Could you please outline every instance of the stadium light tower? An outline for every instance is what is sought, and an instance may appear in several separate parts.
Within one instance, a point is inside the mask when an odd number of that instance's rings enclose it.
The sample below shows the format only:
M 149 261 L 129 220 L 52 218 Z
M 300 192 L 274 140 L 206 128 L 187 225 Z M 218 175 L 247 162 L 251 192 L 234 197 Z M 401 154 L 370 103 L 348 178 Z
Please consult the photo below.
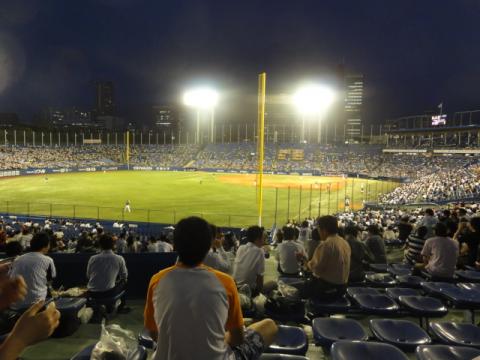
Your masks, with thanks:
M 310 84 L 299 88 L 293 97 L 293 102 L 302 116 L 302 121 L 301 142 L 306 142 L 305 135 L 305 124 L 306 116 L 313 115 L 318 117 L 328 110 L 335 98 L 334 91 L 324 85 Z M 320 119 L 318 119 L 319 125 L 320 130 Z
M 185 105 L 193 108 L 196 110 L 197 121 L 196 142 L 198 145 L 200 142 L 200 112 L 203 110 L 210 110 L 211 116 L 210 142 L 214 143 L 214 114 L 216 105 L 217 105 L 219 96 L 217 91 L 211 88 L 205 87 L 200 87 L 189 90 L 185 92 L 183 97 L 183 101 Z

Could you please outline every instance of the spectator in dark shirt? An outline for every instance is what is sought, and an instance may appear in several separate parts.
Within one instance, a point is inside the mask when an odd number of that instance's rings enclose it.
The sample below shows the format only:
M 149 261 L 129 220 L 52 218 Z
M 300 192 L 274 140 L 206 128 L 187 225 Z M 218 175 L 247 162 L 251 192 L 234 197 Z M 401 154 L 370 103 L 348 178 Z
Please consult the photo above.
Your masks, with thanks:
M 366 247 L 370 250 L 374 257 L 374 263 L 385 264 L 387 263 L 385 247 L 384 241 L 381 234 L 379 227 L 375 225 L 369 225 L 367 229 L 368 235 L 366 242 Z
M 350 225 L 345 228 L 344 233 L 344 237 L 346 241 L 347 241 L 351 248 L 351 259 L 350 264 L 349 283 L 356 282 L 360 282 L 364 280 L 365 273 L 364 272 L 364 264 L 374 261 L 373 257 L 367 249 L 365 245 L 358 239 L 358 234 L 359 232 L 357 226 Z
M 397 227 L 398 227 L 399 234 L 398 237 L 402 242 L 406 242 L 406 241 L 410 235 L 413 229 L 412 225 L 409 221 L 409 217 L 407 216 L 403 216 L 405 217 L 402 217 L 400 222 Z
M 470 266 L 474 266 L 478 258 L 478 249 L 480 242 L 480 217 L 472 217 L 469 222 L 460 222 L 458 229 L 453 238 L 459 241 L 460 249 L 460 256 L 457 263 L 461 266 L 469 265 Z
M 451 210 L 445 209 L 441 218 L 440 217 L 440 222 L 444 223 L 445 224 L 447 228 L 448 236 L 453 237 L 457 230 L 458 226 L 458 221 L 455 220 L 457 219 L 452 218 L 452 215 L 450 211 Z

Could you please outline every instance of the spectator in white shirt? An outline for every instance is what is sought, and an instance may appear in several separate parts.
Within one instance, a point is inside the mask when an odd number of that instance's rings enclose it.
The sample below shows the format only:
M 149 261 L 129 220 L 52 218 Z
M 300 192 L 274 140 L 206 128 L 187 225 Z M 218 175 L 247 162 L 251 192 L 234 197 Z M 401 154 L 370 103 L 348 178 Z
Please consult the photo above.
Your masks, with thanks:
M 18 257 L 13 263 L 10 272 L 10 277 L 15 278 L 22 275 L 27 285 L 28 292 L 23 300 L 12 304 L 12 309 L 17 310 L 25 309 L 37 302 L 45 300 L 48 294 L 48 284 L 56 275 L 56 271 L 53 259 L 45 255 L 48 253 L 50 240 L 48 235 L 44 232 L 38 232 L 32 239 L 30 245 L 31 252 Z
M 238 248 L 234 263 L 233 276 L 236 282 L 237 286 L 248 285 L 254 295 L 264 291 L 265 254 L 263 247 L 265 244 L 265 232 L 263 228 L 258 226 L 248 227 L 246 236 L 248 242 Z
M 276 257 L 278 262 L 278 270 L 280 274 L 289 276 L 297 276 L 301 269 L 301 265 L 299 259 L 302 259 L 308 256 L 307 255 L 304 246 L 299 242 L 294 241 L 295 234 L 295 230 L 291 227 L 284 227 L 283 232 L 284 240 L 278 245 Z
M 226 273 L 230 273 L 230 264 L 229 260 L 228 255 L 223 248 L 223 235 L 215 225 L 211 224 L 210 225 L 212 237 L 212 243 L 211 247 L 204 260 L 204 265 L 211 267 L 219 271 Z
M 95 298 L 105 298 L 114 296 L 125 289 L 128 275 L 125 261 L 123 257 L 113 253 L 114 244 L 114 240 L 111 234 L 103 234 L 99 239 L 99 244 L 102 251 L 98 254 L 90 257 L 87 267 L 87 273 L 88 283 L 87 287 L 89 292 L 89 296 Z

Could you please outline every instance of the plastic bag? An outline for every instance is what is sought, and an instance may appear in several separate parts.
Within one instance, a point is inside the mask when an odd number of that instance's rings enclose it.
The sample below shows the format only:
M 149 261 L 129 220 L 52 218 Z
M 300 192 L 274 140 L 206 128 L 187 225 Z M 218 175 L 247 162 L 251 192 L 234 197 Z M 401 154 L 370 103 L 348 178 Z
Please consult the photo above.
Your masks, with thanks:
M 296 288 L 292 286 L 287 284 L 280 280 L 279 282 L 278 280 L 278 290 L 282 296 L 289 300 L 293 300 L 294 301 L 299 300 L 299 290 Z
M 137 348 L 137 340 L 132 332 L 121 328 L 119 325 L 114 324 L 106 326 L 103 320 L 100 341 L 95 345 L 90 360 L 127 360 L 132 359 L 133 354 Z
M 88 324 L 91 319 L 93 315 L 93 309 L 90 307 L 84 307 L 78 312 L 78 316 L 82 324 Z
M 263 315 L 265 311 L 265 304 L 267 300 L 267 298 L 265 295 L 261 294 L 260 294 L 252 300 L 258 313 L 258 315 Z

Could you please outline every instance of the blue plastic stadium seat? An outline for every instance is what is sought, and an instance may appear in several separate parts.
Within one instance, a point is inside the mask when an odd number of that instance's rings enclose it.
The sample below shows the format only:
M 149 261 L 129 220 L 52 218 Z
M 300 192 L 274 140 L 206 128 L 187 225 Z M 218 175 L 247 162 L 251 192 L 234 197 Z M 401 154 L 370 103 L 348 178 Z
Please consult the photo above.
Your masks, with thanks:
M 305 355 L 308 349 L 308 340 L 304 330 L 300 327 L 280 325 L 278 327 L 278 332 L 274 342 L 267 348 L 265 352 L 270 353 L 286 354 L 295 355 Z
M 423 346 L 419 346 L 416 350 L 416 356 L 418 360 L 471 360 L 475 358 L 480 355 L 480 350 L 472 348 L 466 347 L 451 346 L 445 345 L 425 345 Z
M 367 274 L 365 277 L 367 284 L 367 285 L 377 287 L 383 287 L 381 288 L 395 286 L 396 282 L 394 277 L 390 274 L 386 273 L 377 273 L 375 274 Z
M 474 266 L 466 265 L 464 266 L 466 270 L 477 271 L 479 271 L 479 269 L 478 269 Z
M 421 284 L 424 280 L 424 279 L 418 276 L 410 275 L 397 275 L 396 278 L 397 284 L 404 287 L 419 288 L 421 288 Z
M 59 326 L 57 327 L 51 337 L 57 338 L 61 338 L 66 337 L 71 335 L 77 331 L 81 324 L 80 320 L 78 316 L 79 311 L 86 306 L 87 300 L 84 298 L 59 298 L 55 300 L 55 304 L 57 309 L 61 314 Z
M 468 346 L 480 348 L 480 328 L 472 324 L 466 324 L 451 322 L 434 322 L 430 324 L 430 328 L 432 332 L 440 342 L 448 345 L 463 346 Z
M 457 277 L 462 281 L 475 282 L 480 282 L 480 271 L 464 270 L 459 270 L 454 273 L 458 276 Z
M 397 348 L 392 345 L 374 342 L 339 341 L 333 344 L 331 348 L 331 360 L 381 360 L 408 360 L 407 356 Z
M 448 310 L 441 301 L 437 299 L 432 297 L 422 296 L 400 296 L 398 300 L 399 300 L 400 304 L 409 310 L 413 314 L 417 316 L 424 317 L 441 317 L 445 316 L 448 312 Z
M 453 277 L 444 277 L 436 276 L 432 274 L 427 271 L 422 271 L 421 273 L 422 277 L 423 277 L 429 281 L 434 282 L 454 282 L 455 280 L 456 279 L 452 276 Z
M 387 288 L 385 291 L 386 295 L 393 299 L 397 301 L 400 296 L 416 296 L 420 295 L 420 291 L 410 288 Z
M 364 341 L 368 340 L 368 335 L 363 328 L 360 323 L 352 319 L 338 318 L 315 318 L 312 323 L 313 334 L 315 343 L 316 345 L 329 348 L 334 342 L 342 340 L 357 341 Z
M 458 308 L 473 309 L 480 308 L 480 291 L 473 289 L 469 289 L 457 287 L 453 287 L 451 288 L 447 288 L 442 291 L 442 295 L 452 302 L 453 305 Z
M 91 356 L 91 354 L 95 346 L 95 344 L 94 344 L 85 348 L 81 351 L 72 357 L 71 360 L 90 360 Z M 146 360 L 148 355 L 147 352 L 144 347 L 140 346 L 138 346 L 134 353 L 129 356 L 129 360 Z
M 397 311 L 398 311 L 399 307 L 396 302 L 386 295 L 373 295 L 361 294 L 355 296 L 354 299 L 357 303 L 362 311 L 368 314 L 379 315 L 389 315 Z
M 370 322 L 370 328 L 375 337 L 379 340 L 398 347 L 407 351 L 413 351 L 417 346 L 422 345 L 430 344 L 431 340 L 427 333 L 421 328 L 413 322 L 405 320 L 379 319 L 372 319 Z
M 443 297 L 443 292 L 447 289 L 454 289 L 458 288 L 454 284 L 445 282 L 422 282 L 421 285 L 422 289 L 427 293 L 432 295 L 435 296 Z
M 339 314 L 348 313 L 352 308 L 352 304 L 345 296 L 340 298 L 333 301 L 323 302 L 317 300 L 311 299 L 307 301 L 307 312 L 315 317 L 319 315 L 324 315 Z
M 348 287 L 346 291 L 349 297 L 352 298 L 356 295 L 360 294 L 379 295 L 381 294 L 379 290 L 375 288 L 365 287 Z
M 387 271 L 391 274 L 395 276 L 411 275 L 412 274 L 412 270 L 407 268 L 396 268 L 392 266 L 388 266 Z
M 480 291 L 480 283 L 458 283 L 457 285 L 458 287 L 470 290 L 475 290 Z
M 303 356 L 295 355 L 281 354 L 277 354 L 265 353 L 260 356 L 260 360 L 308 360 L 308 358 Z
M 387 264 L 369 264 L 369 268 L 373 271 L 376 272 L 385 273 L 387 270 Z
M 153 351 L 156 347 L 156 341 L 151 337 L 150 332 L 146 329 L 145 328 L 139 333 L 138 338 L 138 342 L 139 344 L 147 349 L 152 349 Z

